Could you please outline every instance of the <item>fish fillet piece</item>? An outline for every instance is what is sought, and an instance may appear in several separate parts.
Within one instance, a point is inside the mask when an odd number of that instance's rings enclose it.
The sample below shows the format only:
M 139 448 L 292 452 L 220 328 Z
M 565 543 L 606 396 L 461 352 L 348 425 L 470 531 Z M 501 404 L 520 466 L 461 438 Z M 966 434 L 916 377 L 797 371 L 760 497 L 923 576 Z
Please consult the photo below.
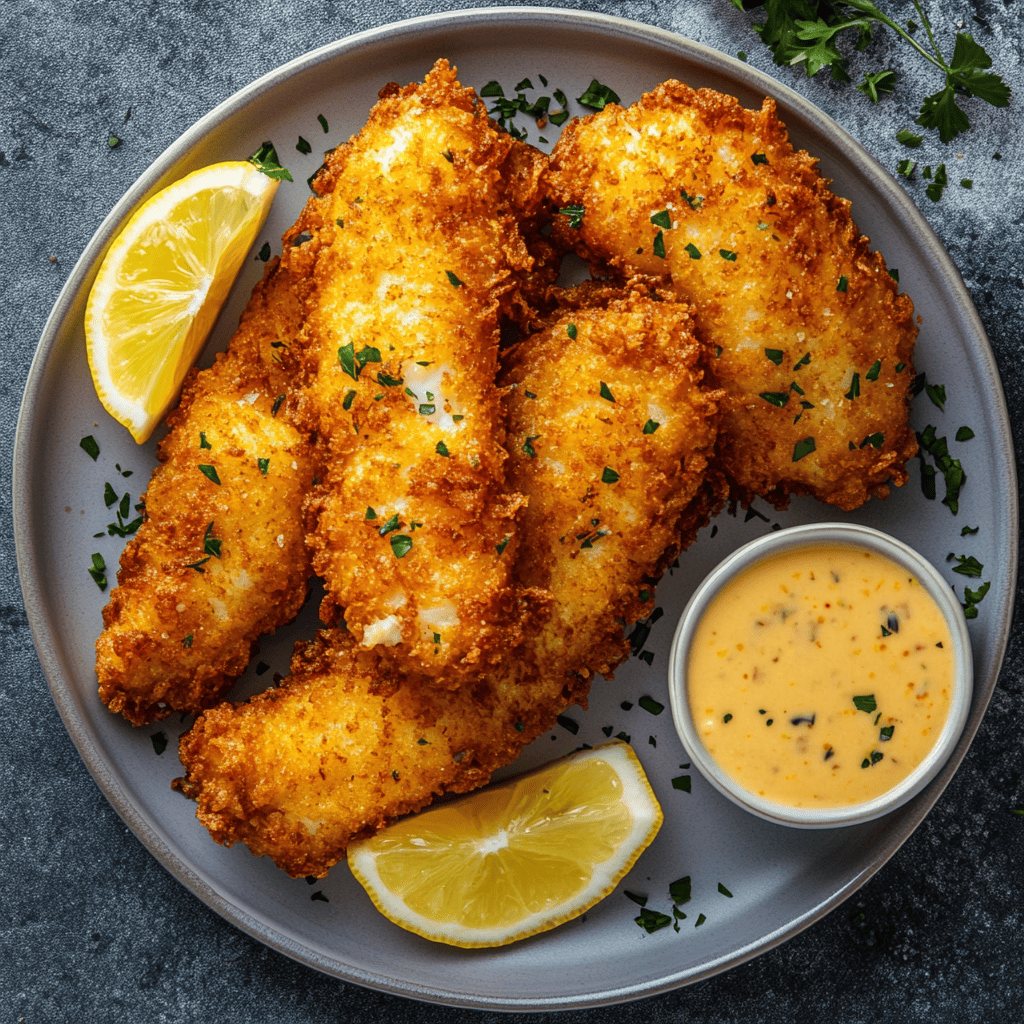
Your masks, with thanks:
M 510 641 L 512 598 L 509 577 L 515 549 L 514 517 L 522 498 L 505 488 L 504 420 L 495 378 L 502 315 L 525 316 L 529 307 L 521 286 L 538 274 L 519 225 L 539 216 L 543 201 L 538 182 L 547 158 L 497 130 L 472 90 L 461 88 L 450 65 L 441 60 L 421 85 L 387 87 L 360 133 L 331 153 L 313 185 L 318 192 L 290 234 L 295 244 L 288 256 L 308 317 L 300 340 L 307 380 L 302 407 L 325 452 L 326 473 L 309 506 L 314 565 L 328 592 L 320 616 L 327 625 L 341 621 L 365 647 L 388 646 L 396 668 L 428 675 L 455 687 L 476 672 L 478 662 L 496 659 Z
M 595 266 L 670 278 L 677 296 L 695 304 L 697 333 L 706 347 L 709 378 L 726 392 L 718 443 L 724 467 L 742 501 L 759 494 L 783 508 L 790 493 L 805 493 L 849 511 L 907 481 L 906 463 L 917 450 L 908 421 L 916 329 L 910 298 L 899 294 L 881 255 L 871 250 L 851 219 L 849 202 L 834 195 L 818 173 L 816 160 L 792 147 L 771 98 L 757 111 L 743 109 L 734 98 L 669 80 L 626 110 L 611 104 L 601 112 L 567 125 L 552 154 L 551 192 L 561 211 L 555 219 L 555 237 Z
M 486 784 L 494 770 L 513 761 L 524 745 L 549 729 L 566 706 L 584 702 L 595 672 L 610 674 L 629 653 L 621 622 L 653 607 L 654 581 L 682 545 L 690 541 L 716 499 L 706 489 L 705 469 L 715 441 L 716 395 L 703 391 L 687 308 L 637 295 L 615 300 L 589 289 L 564 301 L 588 303 L 561 313 L 544 332 L 519 344 L 510 355 L 506 377 L 513 446 L 509 481 L 530 498 L 529 515 L 516 563 L 521 614 L 547 621 L 529 632 L 519 649 L 453 693 L 400 674 L 342 630 L 323 631 L 314 642 L 296 651 L 291 678 L 243 705 L 223 704 L 205 713 L 181 739 L 180 754 L 187 773 L 175 786 L 198 801 L 197 816 L 218 843 L 245 842 L 256 855 L 268 855 L 291 876 L 322 875 L 345 854 L 348 843 L 447 792 L 464 792 Z M 620 467 L 616 484 L 600 481 L 610 461 Z M 601 380 L 616 394 L 614 410 L 599 395 Z M 654 411 L 661 417 L 657 431 L 643 432 Z M 522 437 L 534 436 L 534 455 L 523 449 Z
M 105 627 L 96 644 L 99 694 L 108 707 L 139 726 L 176 712 L 194 712 L 216 703 L 247 665 L 254 640 L 296 616 L 306 597 L 311 568 L 304 542 L 303 502 L 315 472 L 315 454 L 307 436 L 286 419 L 292 373 L 287 366 L 287 348 L 298 331 L 302 313 L 285 274 L 274 265 L 256 288 L 227 349 L 209 369 L 190 372 L 179 407 L 167 417 L 170 430 L 158 448 L 159 462 L 144 498 L 145 520 L 122 554 L 117 584 L 103 613 Z

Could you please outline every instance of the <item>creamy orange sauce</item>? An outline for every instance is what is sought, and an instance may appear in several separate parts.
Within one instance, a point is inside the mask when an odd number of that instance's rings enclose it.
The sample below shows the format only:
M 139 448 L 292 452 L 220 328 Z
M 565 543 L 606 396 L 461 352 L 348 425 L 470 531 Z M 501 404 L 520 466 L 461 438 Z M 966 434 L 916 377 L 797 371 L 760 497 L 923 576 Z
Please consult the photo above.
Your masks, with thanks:
M 805 547 L 773 555 L 740 573 L 716 594 L 696 629 L 688 657 L 688 692 L 692 720 L 708 751 L 726 773 L 746 789 L 772 802 L 795 807 L 840 807 L 872 799 L 894 787 L 920 764 L 940 735 L 949 711 L 954 665 L 952 639 L 941 610 L 915 576 L 885 556 L 853 545 L 830 544 Z

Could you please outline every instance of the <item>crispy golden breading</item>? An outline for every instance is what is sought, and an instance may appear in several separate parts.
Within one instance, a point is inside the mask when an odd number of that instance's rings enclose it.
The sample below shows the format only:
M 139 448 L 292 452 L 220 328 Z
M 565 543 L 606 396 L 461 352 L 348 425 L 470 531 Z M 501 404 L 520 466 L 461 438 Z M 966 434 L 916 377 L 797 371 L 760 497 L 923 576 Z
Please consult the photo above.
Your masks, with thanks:
M 302 503 L 315 473 L 313 451 L 307 437 L 287 421 L 286 414 L 289 372 L 278 356 L 298 331 L 300 310 L 285 273 L 271 267 L 249 302 L 229 348 L 211 368 L 189 375 L 179 407 L 168 418 L 170 431 L 158 447 L 159 464 L 144 498 L 146 519 L 122 554 L 117 584 L 103 613 L 105 628 L 96 644 L 100 699 L 138 726 L 167 716 L 172 710 L 193 712 L 216 703 L 248 663 L 254 640 L 294 617 L 305 600 L 311 568 L 304 542 Z
M 288 255 L 308 316 L 300 340 L 307 381 L 302 407 L 325 452 L 326 475 L 309 506 L 314 565 L 328 592 L 320 613 L 328 625 L 343 620 L 364 646 L 384 645 L 399 670 L 424 673 L 453 687 L 476 673 L 478 661 L 498 658 L 511 640 L 512 596 L 507 573 L 512 560 L 496 550 L 514 534 L 514 517 L 521 498 L 505 489 L 504 424 L 495 380 L 501 314 L 525 315 L 520 283 L 535 270 L 518 222 L 537 217 L 542 205 L 539 183 L 544 157 L 496 129 L 472 90 L 461 88 L 447 62 L 440 61 L 421 85 L 386 88 L 361 132 L 331 153 L 314 183 L 318 192 L 285 240 L 311 237 Z
M 769 98 L 760 111 L 745 110 L 731 97 L 669 81 L 626 110 L 616 106 L 567 125 L 552 155 L 551 191 L 562 213 L 556 217 L 555 237 L 601 270 L 669 277 L 678 296 L 696 305 L 697 335 L 707 347 L 709 379 L 726 390 L 718 449 L 737 496 L 747 501 L 756 493 L 784 508 L 789 493 L 807 493 L 848 511 L 906 481 L 905 464 L 917 449 L 908 421 L 915 330 L 911 300 L 899 294 L 880 254 L 871 251 L 851 219 L 849 202 L 835 196 L 817 172 L 817 160 L 794 150 Z
M 607 675 L 629 652 L 620 627 L 653 609 L 651 580 L 658 578 L 724 500 L 724 483 L 709 462 L 714 449 L 717 403 L 722 394 L 703 390 L 690 308 L 673 302 L 656 301 L 635 290 L 622 299 L 603 286 L 586 286 L 558 294 L 561 308 L 543 333 L 528 339 L 507 353 L 501 383 L 512 388 L 509 404 L 510 480 L 530 496 L 520 529 L 523 541 L 516 565 L 516 579 L 522 586 L 549 589 L 555 598 L 551 618 L 530 636 L 531 654 L 541 664 L 563 664 L 563 673 L 572 674 L 582 665 Z
M 292 676 L 282 686 L 239 706 L 224 704 L 205 713 L 181 740 L 180 753 L 188 775 L 175 785 L 198 802 L 197 816 L 219 843 L 245 842 L 257 855 L 268 855 L 292 876 L 321 875 L 343 856 L 348 843 L 447 792 L 464 792 L 486 783 L 494 770 L 514 760 L 523 746 L 552 726 L 558 713 L 574 702 L 584 703 L 594 672 L 610 673 L 628 654 L 619 616 L 636 616 L 652 605 L 640 599 L 657 575 L 706 518 L 705 468 L 715 440 L 715 397 L 699 389 L 698 349 L 690 334 L 687 308 L 634 295 L 619 301 L 588 288 L 543 333 L 520 343 L 510 355 L 507 375 L 513 448 L 508 481 L 530 498 L 530 513 L 516 560 L 522 614 L 531 618 L 540 610 L 547 623 L 529 633 L 519 650 L 454 693 L 396 673 L 344 632 L 328 631 L 295 656 Z M 610 464 L 620 475 L 615 483 L 601 481 Z M 613 391 L 614 404 L 599 394 L 602 380 Z M 660 425 L 653 433 L 643 429 L 652 418 Z

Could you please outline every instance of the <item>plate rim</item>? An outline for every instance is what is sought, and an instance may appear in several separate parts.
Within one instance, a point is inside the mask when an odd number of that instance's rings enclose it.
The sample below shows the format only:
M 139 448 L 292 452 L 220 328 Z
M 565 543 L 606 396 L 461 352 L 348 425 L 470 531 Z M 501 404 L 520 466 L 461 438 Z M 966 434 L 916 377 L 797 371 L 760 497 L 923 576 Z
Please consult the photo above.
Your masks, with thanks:
M 784 83 L 724 53 L 672 31 L 617 16 L 559 7 L 505 6 L 442 12 L 389 23 L 325 43 L 274 68 L 225 98 L 166 147 L 136 179 L 101 222 L 69 274 L 46 321 L 26 379 L 13 445 L 12 502 L 16 558 L 24 605 L 39 660 L 62 721 L 100 790 L 139 840 L 174 877 L 220 916 L 262 943 L 322 973 L 378 991 L 449 1006 L 506 1011 L 559 1010 L 604 1006 L 659 994 L 709 978 L 780 945 L 820 919 L 860 888 L 891 858 L 927 816 L 966 754 L 992 697 L 1005 656 L 1013 615 L 1019 552 L 1017 478 L 1008 410 L 993 350 L 958 268 L 916 205 L 865 148 L 828 115 Z M 75 300 L 90 283 L 109 244 L 135 207 L 164 184 L 171 167 L 214 127 L 250 102 L 308 69 L 373 44 L 425 33 L 509 20 L 527 23 L 577 23 L 592 31 L 650 45 L 694 63 L 720 67 L 755 91 L 771 96 L 817 129 L 835 135 L 842 150 L 875 189 L 908 220 L 934 268 L 938 267 L 966 324 L 982 343 L 978 354 L 1003 444 L 994 457 L 1003 461 L 1012 506 L 1008 509 L 1009 597 L 995 630 L 992 677 L 985 682 L 956 752 L 910 813 L 885 837 L 863 870 L 827 898 L 783 926 L 734 951 L 706 962 L 699 969 L 679 972 L 656 981 L 566 997 L 528 997 L 512 1001 L 409 984 L 346 965 L 346 969 L 256 919 L 229 900 L 168 847 L 117 782 L 65 688 L 61 654 L 47 630 L 29 522 L 31 487 L 28 452 L 29 420 L 42 392 L 46 368 L 60 340 L 62 327 Z

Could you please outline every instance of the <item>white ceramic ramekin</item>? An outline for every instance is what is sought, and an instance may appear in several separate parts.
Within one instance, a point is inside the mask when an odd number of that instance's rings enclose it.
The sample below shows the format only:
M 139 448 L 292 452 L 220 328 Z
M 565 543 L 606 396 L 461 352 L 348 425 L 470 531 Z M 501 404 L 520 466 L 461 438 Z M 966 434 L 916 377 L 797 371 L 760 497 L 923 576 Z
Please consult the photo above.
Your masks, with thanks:
M 742 808 L 772 822 L 806 828 L 824 828 L 856 824 L 887 814 L 919 793 L 936 775 L 953 750 L 967 719 L 973 687 L 973 665 L 965 615 L 951 588 L 932 564 L 903 542 L 870 527 L 840 523 L 814 523 L 774 532 L 737 549 L 710 573 L 693 594 L 682 615 L 675 634 L 669 664 L 669 689 L 674 723 L 681 740 L 695 766 L 716 789 Z M 915 575 L 939 607 L 947 622 L 954 645 L 953 687 L 947 720 L 930 753 L 908 777 L 884 794 L 856 804 L 832 808 L 800 808 L 776 803 L 750 792 L 725 773 L 703 745 L 692 720 L 688 690 L 688 658 L 695 630 L 711 600 L 735 575 L 769 556 L 797 548 L 835 543 L 855 545 L 884 555 Z

